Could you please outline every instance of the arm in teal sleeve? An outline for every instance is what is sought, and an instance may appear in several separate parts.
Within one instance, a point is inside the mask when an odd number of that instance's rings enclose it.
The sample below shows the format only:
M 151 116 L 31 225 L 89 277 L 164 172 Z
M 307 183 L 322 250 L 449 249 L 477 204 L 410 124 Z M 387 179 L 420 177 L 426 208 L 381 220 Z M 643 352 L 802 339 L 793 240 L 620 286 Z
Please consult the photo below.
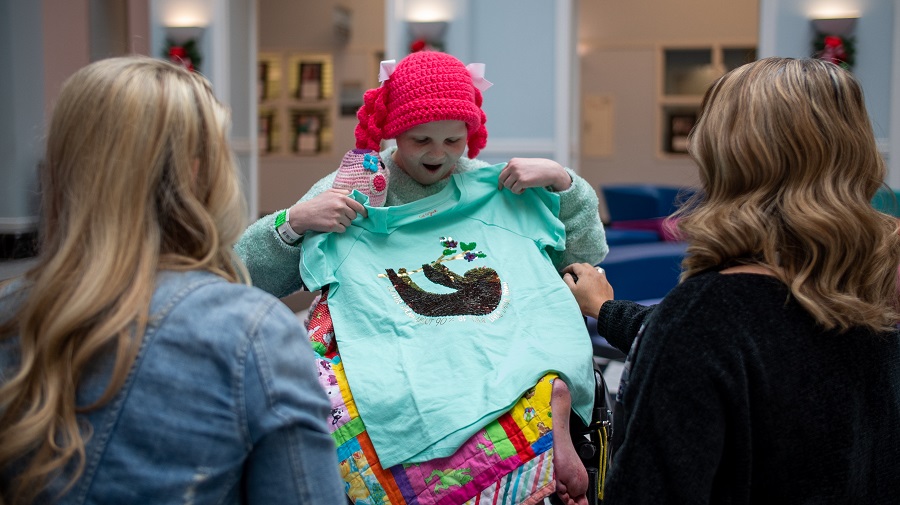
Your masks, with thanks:
M 603 260 L 608 252 L 604 229 L 599 214 L 599 202 L 595 191 L 588 182 L 567 168 L 567 172 L 572 176 L 572 184 L 569 189 L 559 192 L 560 198 L 560 209 L 559 218 L 564 223 L 566 234 L 566 247 L 564 251 L 549 250 L 550 257 L 556 267 L 560 269 L 570 264 L 583 262 L 595 264 Z
M 277 212 L 261 218 L 249 226 L 235 246 L 235 251 L 246 266 L 251 278 L 253 285 L 277 297 L 287 296 L 301 289 L 302 285 L 299 270 L 301 255 L 301 246 L 290 246 L 283 242 L 275 231 L 274 222 Z M 320 194 L 332 186 L 336 175 L 336 171 L 317 182 L 299 201 L 306 201 Z
M 335 171 L 316 182 L 310 189 L 298 202 L 306 201 L 324 192 L 333 186 L 337 173 L 337 169 Z

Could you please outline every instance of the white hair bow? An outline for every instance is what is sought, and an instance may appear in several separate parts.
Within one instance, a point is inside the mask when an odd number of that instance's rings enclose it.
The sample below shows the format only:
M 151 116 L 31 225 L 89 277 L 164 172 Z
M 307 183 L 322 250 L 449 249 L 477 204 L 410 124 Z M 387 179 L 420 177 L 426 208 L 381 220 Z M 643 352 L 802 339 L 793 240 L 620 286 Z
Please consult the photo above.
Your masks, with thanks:
M 384 60 L 380 62 L 379 77 L 379 82 L 383 82 L 389 79 L 391 75 L 394 71 L 397 65 L 396 60 L 392 59 L 390 60 Z
M 483 92 L 489 88 L 494 84 L 484 78 L 485 72 L 485 63 L 470 63 L 466 67 L 472 77 L 473 85 L 482 92 Z
M 484 78 L 485 72 L 485 63 L 472 63 L 466 66 L 472 78 L 473 85 L 482 92 L 490 88 L 493 84 Z M 379 75 L 379 82 L 383 82 L 389 79 L 397 65 L 396 60 L 384 60 L 380 62 Z

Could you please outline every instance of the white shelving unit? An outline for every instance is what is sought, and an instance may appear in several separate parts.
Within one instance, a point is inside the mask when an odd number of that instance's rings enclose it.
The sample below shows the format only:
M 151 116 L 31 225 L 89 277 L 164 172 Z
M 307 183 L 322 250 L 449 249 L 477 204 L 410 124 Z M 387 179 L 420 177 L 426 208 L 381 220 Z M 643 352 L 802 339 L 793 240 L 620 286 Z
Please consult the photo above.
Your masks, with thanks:
M 756 59 L 756 47 L 751 43 L 715 43 L 692 45 L 658 46 L 658 59 L 657 129 L 659 136 L 658 153 L 661 158 L 686 156 L 687 136 L 696 121 L 704 93 L 710 84 L 723 74 L 743 64 Z
M 330 155 L 333 148 L 334 138 L 334 125 L 336 118 L 336 103 L 334 97 L 334 69 L 331 55 L 277 51 L 261 51 L 259 55 L 259 71 L 258 80 L 259 152 L 262 159 L 268 158 Z

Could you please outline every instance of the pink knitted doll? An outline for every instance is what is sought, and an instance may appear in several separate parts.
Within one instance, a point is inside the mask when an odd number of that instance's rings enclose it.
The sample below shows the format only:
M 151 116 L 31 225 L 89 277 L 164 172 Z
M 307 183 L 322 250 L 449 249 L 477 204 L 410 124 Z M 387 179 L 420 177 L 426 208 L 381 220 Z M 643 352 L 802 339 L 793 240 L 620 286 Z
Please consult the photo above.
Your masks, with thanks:
M 388 182 L 388 174 L 384 165 L 381 161 L 378 152 L 370 149 L 354 149 L 347 152 L 344 156 L 335 178 L 333 188 L 355 189 L 369 197 L 368 206 L 379 207 L 384 204 L 387 192 Z

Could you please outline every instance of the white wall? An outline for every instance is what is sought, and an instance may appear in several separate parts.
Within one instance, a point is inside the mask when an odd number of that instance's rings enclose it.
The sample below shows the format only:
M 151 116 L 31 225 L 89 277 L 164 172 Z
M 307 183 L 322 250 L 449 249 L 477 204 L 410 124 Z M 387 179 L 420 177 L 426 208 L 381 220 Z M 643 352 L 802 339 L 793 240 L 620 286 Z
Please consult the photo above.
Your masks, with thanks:
M 384 13 L 385 5 L 383 0 L 322 0 L 315 2 L 298 2 L 294 0 L 260 0 L 258 6 L 259 52 L 295 52 L 331 55 L 334 66 L 334 81 L 336 85 L 347 80 L 359 81 L 365 89 L 377 86 L 377 58 L 384 53 Z M 317 181 L 337 168 L 344 153 L 355 146 L 354 130 L 357 118 L 337 116 L 334 123 L 334 148 L 332 152 L 315 156 L 266 156 L 259 159 L 259 213 L 272 212 L 292 205 Z M 352 11 L 351 37 L 346 42 L 335 39 L 333 9 L 338 5 L 348 8 Z
M 228 66 L 222 71 L 222 75 L 229 84 L 227 99 L 231 109 L 232 121 L 231 140 L 241 168 L 242 181 L 248 202 L 249 218 L 254 219 L 258 214 L 259 203 L 258 194 L 258 158 L 256 93 L 257 53 L 257 0 L 230 0 L 228 13 L 218 16 L 227 27 L 226 33 L 228 50 L 217 56 L 227 60 Z
M 92 60 L 132 52 L 147 52 L 158 57 L 164 47 L 166 15 L 172 14 L 171 7 L 183 3 L 169 0 L 130 0 L 126 3 L 103 0 L 32 1 L 0 0 L 0 67 L 7 69 L 9 78 L 0 79 L 0 228 L 0 234 L 14 234 L 35 231 L 37 224 L 37 165 L 43 154 L 44 130 L 55 100 L 65 79 Z M 234 132 L 238 146 L 254 146 L 251 136 L 255 135 L 255 113 L 249 110 L 255 73 L 255 50 L 248 44 L 255 39 L 253 11 L 255 0 L 232 0 L 226 3 L 212 0 L 188 0 L 188 5 L 205 12 L 206 20 L 214 28 L 206 31 L 210 43 L 205 45 L 205 74 L 211 79 L 221 99 L 232 106 Z M 248 148 L 238 152 L 247 186 L 255 184 L 256 178 L 250 171 L 256 160 Z M 256 190 L 248 190 L 248 194 L 255 197 Z
M 884 140 L 888 138 L 890 131 L 890 100 L 893 51 L 894 0 L 832 0 L 828 2 L 821 0 L 761 0 L 761 8 L 764 13 L 766 23 L 761 26 L 761 56 L 806 57 L 813 53 L 811 42 L 815 34 L 810 19 L 821 5 L 835 5 L 859 14 L 855 32 L 856 44 L 856 59 L 853 72 L 863 85 L 867 106 L 877 138 Z
M 888 144 L 889 148 L 900 149 L 900 84 L 900 49 L 900 9 L 895 8 L 893 17 L 894 21 L 892 51 L 893 49 L 892 63 L 891 84 L 891 104 L 890 108 L 891 126 L 890 134 Z M 888 157 L 889 172 L 887 183 L 893 188 L 900 188 L 900 156 L 896 155 Z
M 596 188 L 603 184 L 630 183 L 653 183 L 673 185 L 696 185 L 697 179 L 695 164 L 687 156 L 660 156 L 660 109 L 657 104 L 660 73 L 658 54 L 661 45 L 707 45 L 712 44 L 755 45 L 759 28 L 757 0 L 726 1 L 714 0 L 684 0 L 677 2 L 660 2 L 653 0 L 637 0 L 615 3 L 579 0 L 578 51 L 581 69 L 580 88 L 581 99 L 606 104 L 597 117 L 585 109 L 581 142 L 582 150 L 580 173 Z M 591 151 L 591 144 L 600 142 L 609 148 Z M 601 216 L 606 216 L 601 194 Z M 601 119 L 602 125 L 588 123 Z
M 150 30 L 150 55 L 157 57 L 163 56 L 170 26 L 188 26 L 199 27 L 198 46 L 203 59 L 199 71 L 210 80 L 217 98 L 230 107 L 232 124 L 231 141 L 239 162 L 242 181 L 249 205 L 249 218 L 255 218 L 258 211 L 258 193 L 255 92 L 257 51 L 256 46 L 256 0 L 231 0 L 224 2 L 213 0 L 150 0 L 149 10 Z
M 483 108 L 487 116 L 488 143 L 478 158 L 492 162 L 503 162 L 514 156 L 551 158 L 577 169 L 577 158 L 572 156 L 573 129 L 571 103 L 576 88 L 578 71 L 574 61 L 574 37 L 571 30 L 575 17 L 576 2 L 572 0 L 494 0 L 488 1 L 466 0 L 387 0 L 386 9 L 387 54 L 397 60 L 408 54 L 409 41 L 406 19 L 422 4 L 433 4 L 448 14 L 448 25 L 444 50 L 466 63 L 478 62 L 486 65 L 486 79 L 495 84 L 484 93 Z
M 898 149 L 897 145 L 900 140 L 900 107 L 896 102 L 900 100 L 895 75 L 900 59 L 896 53 L 898 46 L 896 38 L 900 36 L 900 17 L 895 0 L 760 0 L 762 23 L 760 31 L 760 56 L 806 57 L 812 53 L 811 43 L 814 33 L 810 20 L 821 8 L 828 8 L 836 12 L 852 12 L 859 15 L 855 30 L 856 48 L 856 61 L 853 72 L 863 86 L 868 111 L 872 121 L 875 134 L 891 168 L 889 179 L 894 187 L 900 186 L 900 156 L 891 156 L 891 151 Z
M 0 203 L 0 234 L 14 234 L 32 232 L 37 228 L 37 166 L 43 155 L 44 127 L 55 99 L 65 79 L 76 70 L 89 62 L 89 24 L 87 0 L 73 0 L 61 3 L 50 0 L 22 2 L 15 0 L 0 0 L 0 67 L 4 68 L 5 75 L 0 86 Z
M 36 169 L 40 156 L 44 116 L 44 77 L 41 2 L 22 2 L 15 0 L 0 0 L 0 68 L 5 68 L 5 76 L 0 79 L 0 234 L 13 234 L 34 231 L 37 223 L 36 190 Z
M 120 0 L 89 0 L 90 33 L 90 60 L 94 61 L 105 58 L 125 54 L 129 51 L 128 44 L 128 3 Z

